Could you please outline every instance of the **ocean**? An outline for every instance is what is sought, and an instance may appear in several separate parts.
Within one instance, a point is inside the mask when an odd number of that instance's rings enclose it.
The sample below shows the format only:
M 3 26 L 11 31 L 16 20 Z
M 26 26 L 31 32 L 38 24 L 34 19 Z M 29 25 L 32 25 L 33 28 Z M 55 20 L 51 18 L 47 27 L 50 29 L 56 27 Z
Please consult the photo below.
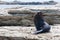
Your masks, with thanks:
M 8 8 L 19 7 L 51 7 L 55 5 L 0 5 L 0 9 Z

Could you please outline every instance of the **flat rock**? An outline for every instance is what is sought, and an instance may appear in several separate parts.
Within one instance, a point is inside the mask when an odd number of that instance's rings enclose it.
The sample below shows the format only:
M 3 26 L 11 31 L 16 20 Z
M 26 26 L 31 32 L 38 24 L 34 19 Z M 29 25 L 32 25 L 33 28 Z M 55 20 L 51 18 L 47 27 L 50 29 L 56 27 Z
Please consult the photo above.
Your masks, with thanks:
M 32 34 L 32 32 L 34 32 L 36 30 L 35 27 L 27 27 L 15 26 L 4 26 L 0 27 L 0 40 L 60 40 L 60 25 L 53 25 L 55 26 L 51 26 L 51 29 L 49 33 L 44 33 L 36 35 Z

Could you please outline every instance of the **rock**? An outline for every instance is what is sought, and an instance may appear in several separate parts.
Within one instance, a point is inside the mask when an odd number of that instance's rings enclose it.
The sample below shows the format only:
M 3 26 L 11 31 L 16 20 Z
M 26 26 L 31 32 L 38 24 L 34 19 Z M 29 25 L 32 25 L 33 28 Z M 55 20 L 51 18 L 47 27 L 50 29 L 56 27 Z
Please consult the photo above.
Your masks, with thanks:
M 25 19 L 31 21 L 30 24 L 32 22 L 31 26 L 34 26 L 33 20 L 34 16 L 36 13 L 37 12 L 33 12 L 31 9 L 21 8 L 19 9 L 6 9 L 0 10 L 0 16 L 1 14 L 0 19 L 0 26 L 4 25 L 3 24 L 7 26 L 8 25 L 9 27 L 9 25 L 13 26 L 16 25 L 17 26 L 21 26 L 21 22 L 20 24 L 21 21 L 20 18 L 23 19 Z M 60 24 L 60 11 L 58 10 L 52 10 L 49 9 L 45 10 L 40 10 L 44 12 L 44 16 L 45 20 L 46 21 L 51 25 L 56 24 Z M 31 24 L 27 25 L 30 26 L 30 25 Z M 23 24 L 25 25 L 24 22 Z M 34 10 L 36 10 L 35 8 Z M 2 17 L 1 18 L 1 16 L 2 16 Z M 7 17 L 6 18 L 6 16 L 7 16 Z M 18 16 L 19 16 L 19 17 L 18 18 Z
M 28 9 L 29 10 L 25 9 L 23 10 L 9 10 L 8 13 L 9 14 L 15 15 L 14 14 L 16 15 L 17 14 L 35 14 L 35 13 Z
M 20 21 L 21 25 L 26 26 L 31 26 L 32 22 L 30 20 L 24 19 L 22 21 L 21 19 L 21 23 Z
M 51 29 L 49 33 L 44 33 L 36 35 L 32 34 L 32 32 L 34 32 L 36 30 L 35 27 L 27 27 L 15 26 L 9 26 L 11 27 L 7 26 L 4 26 L 0 27 L 0 40 L 56 40 L 54 39 L 59 40 L 60 40 L 60 30 L 59 32 L 60 28 L 60 25 L 54 25 L 56 26 L 51 26 Z M 57 29 L 58 26 L 59 29 Z M 32 29 L 32 30 L 31 31 L 31 29 Z

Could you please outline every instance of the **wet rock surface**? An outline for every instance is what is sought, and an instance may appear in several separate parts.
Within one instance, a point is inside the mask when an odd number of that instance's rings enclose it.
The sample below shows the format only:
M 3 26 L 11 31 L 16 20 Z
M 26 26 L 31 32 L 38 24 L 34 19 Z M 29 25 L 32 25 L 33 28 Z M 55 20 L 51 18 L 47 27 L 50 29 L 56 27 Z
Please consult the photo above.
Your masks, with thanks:
M 34 32 L 36 30 L 35 27 L 26 27 L 14 26 L 9 26 L 11 27 L 7 26 L 4 26 L 0 27 L 0 40 L 60 40 L 60 25 L 53 25 L 55 26 L 51 26 L 51 29 L 49 33 L 44 33 L 36 35 L 32 34 L 32 32 Z

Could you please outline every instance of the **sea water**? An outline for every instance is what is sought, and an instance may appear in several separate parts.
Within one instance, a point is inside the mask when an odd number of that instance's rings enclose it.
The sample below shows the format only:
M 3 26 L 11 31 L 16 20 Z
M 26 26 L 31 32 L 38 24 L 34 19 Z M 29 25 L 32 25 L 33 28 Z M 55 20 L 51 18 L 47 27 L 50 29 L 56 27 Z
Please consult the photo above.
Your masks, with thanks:
M 3 8 L 4 9 L 5 8 L 9 8 L 20 7 L 51 7 L 55 5 L 0 5 L 0 9 Z

